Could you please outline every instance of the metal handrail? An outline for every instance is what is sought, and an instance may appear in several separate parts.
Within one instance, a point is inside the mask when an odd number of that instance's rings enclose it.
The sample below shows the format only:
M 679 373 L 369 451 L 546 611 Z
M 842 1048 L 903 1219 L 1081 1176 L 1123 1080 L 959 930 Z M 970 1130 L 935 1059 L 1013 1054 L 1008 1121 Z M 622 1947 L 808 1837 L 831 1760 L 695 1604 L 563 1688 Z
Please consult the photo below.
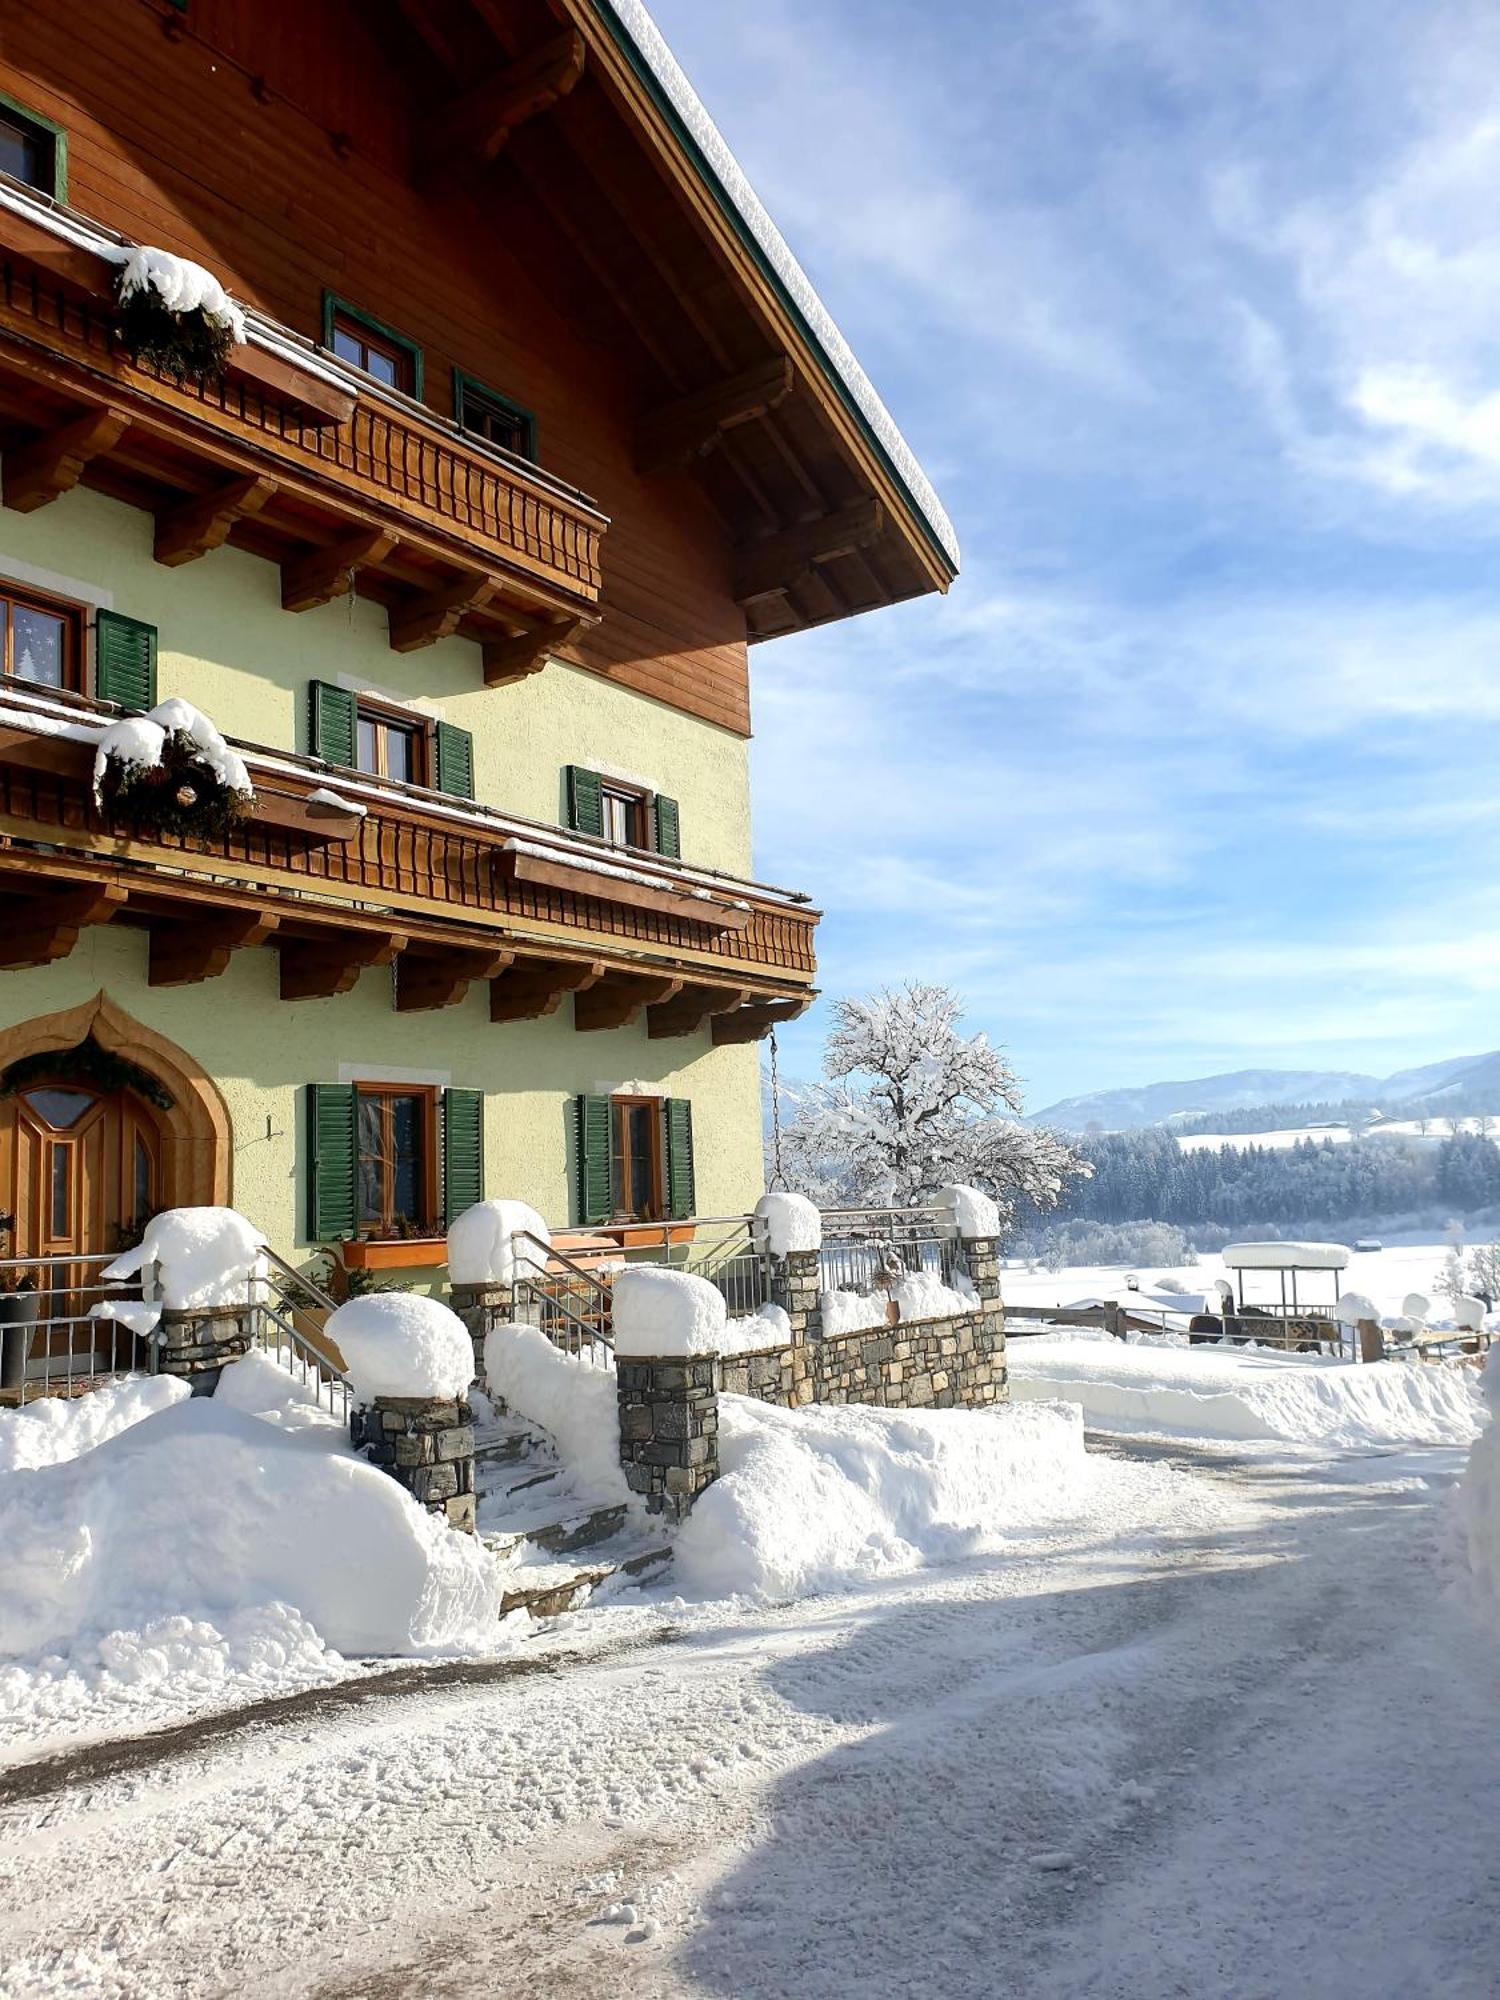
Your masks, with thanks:
M 284 1278 L 307 1293 L 318 1307 L 331 1312 L 337 1309 L 337 1303 L 317 1282 L 295 1268 L 268 1245 L 262 1245 L 262 1253 L 267 1263 L 282 1274 Z
M 540 1254 L 540 1261 L 535 1263 L 536 1278 L 524 1278 L 519 1282 L 534 1283 L 538 1279 L 544 1280 L 548 1263 L 557 1263 L 568 1274 L 590 1286 L 606 1300 L 610 1289 L 594 1270 L 577 1261 L 567 1252 L 537 1237 L 528 1230 L 519 1229 L 512 1232 L 512 1243 L 520 1239 Z

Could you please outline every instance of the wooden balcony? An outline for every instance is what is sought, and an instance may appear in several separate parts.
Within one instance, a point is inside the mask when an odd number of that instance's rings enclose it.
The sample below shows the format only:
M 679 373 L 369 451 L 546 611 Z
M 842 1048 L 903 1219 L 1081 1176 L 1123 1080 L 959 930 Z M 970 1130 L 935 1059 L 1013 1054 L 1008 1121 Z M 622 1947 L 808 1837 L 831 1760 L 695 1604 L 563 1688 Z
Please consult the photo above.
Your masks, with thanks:
M 415 403 L 339 369 L 284 329 L 255 328 L 219 387 L 184 387 L 127 357 L 112 332 L 112 267 L 102 250 L 55 236 L 38 220 L 0 203 L 0 442 L 4 504 L 30 512 L 81 482 L 156 515 L 156 560 L 176 565 L 229 541 L 281 564 L 285 608 L 304 611 L 352 589 L 389 606 L 393 647 L 408 652 L 458 631 L 484 644 L 486 679 L 513 679 L 598 616 L 604 518 L 589 501 L 538 469 L 469 437 Z
M 710 1030 L 715 1043 L 748 1042 L 803 1011 L 813 997 L 815 912 L 795 897 L 434 795 L 243 745 L 257 799 L 251 816 L 212 842 L 131 837 L 103 822 L 92 798 L 93 743 L 105 715 L 91 704 L 6 687 L 0 698 L 0 968 L 45 963 L 67 955 L 84 927 L 105 921 L 148 929 L 152 984 L 188 984 L 221 975 L 235 949 L 265 947 L 280 953 L 280 994 L 287 1002 L 348 992 L 365 968 L 394 965 L 393 1006 L 402 1013 L 450 1006 L 484 980 L 495 1024 L 554 1015 L 571 994 L 576 1028 L 591 1032 L 645 1020 L 654 1039 Z

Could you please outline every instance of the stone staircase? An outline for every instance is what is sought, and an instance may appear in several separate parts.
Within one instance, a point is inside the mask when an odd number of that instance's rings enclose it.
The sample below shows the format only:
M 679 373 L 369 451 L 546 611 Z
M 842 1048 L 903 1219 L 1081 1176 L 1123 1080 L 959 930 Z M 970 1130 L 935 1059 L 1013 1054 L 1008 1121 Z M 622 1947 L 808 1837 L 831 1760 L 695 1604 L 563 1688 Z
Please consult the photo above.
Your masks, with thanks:
M 671 1547 L 658 1529 L 645 1530 L 624 1504 L 598 1505 L 577 1498 L 545 1432 L 517 1416 L 498 1416 L 476 1428 L 475 1462 L 479 1537 L 507 1568 L 501 1615 L 522 1609 L 534 1618 L 552 1617 L 581 1606 L 599 1587 L 618 1577 L 622 1586 L 658 1575 L 671 1558 Z

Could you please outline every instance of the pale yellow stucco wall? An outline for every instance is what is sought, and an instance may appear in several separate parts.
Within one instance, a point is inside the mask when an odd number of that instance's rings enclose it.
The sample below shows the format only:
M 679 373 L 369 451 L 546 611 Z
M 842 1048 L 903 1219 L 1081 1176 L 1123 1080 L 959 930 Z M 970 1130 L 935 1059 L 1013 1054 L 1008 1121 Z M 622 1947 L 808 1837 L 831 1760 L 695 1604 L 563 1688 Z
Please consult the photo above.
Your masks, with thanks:
M 571 1097 L 632 1086 L 693 1101 L 699 1212 L 743 1213 L 763 1188 L 757 1047 L 713 1049 L 707 1033 L 652 1043 L 644 1028 L 577 1034 L 569 1000 L 550 1021 L 492 1025 L 483 985 L 456 1007 L 420 1016 L 393 1013 L 390 971 L 368 971 L 350 994 L 326 1000 L 281 1002 L 273 949 L 240 951 L 222 978 L 178 989 L 147 986 L 145 933 L 121 927 L 87 931 L 68 959 L 44 968 L 0 972 L 0 1027 L 77 1004 L 102 989 L 123 1009 L 182 1046 L 219 1081 L 235 1126 L 234 1201 L 283 1249 L 306 1244 L 302 1085 L 384 1073 L 484 1090 L 487 1193 L 525 1198 L 557 1226 L 573 1220 Z M 271 746 L 306 748 L 306 682 L 316 676 L 419 702 L 475 733 L 476 791 L 482 800 L 552 822 L 560 819 L 562 768 L 569 761 L 628 770 L 680 800 L 684 858 L 743 872 L 750 862 L 747 748 L 739 738 L 558 662 L 510 689 L 483 689 L 476 646 L 456 639 L 403 658 L 388 649 L 383 611 L 351 600 L 298 616 L 281 611 L 277 568 L 228 548 L 174 571 L 152 562 L 150 516 L 78 491 L 29 517 L 0 510 L 0 574 L 149 620 L 160 628 L 159 693 L 186 695 L 229 734 Z

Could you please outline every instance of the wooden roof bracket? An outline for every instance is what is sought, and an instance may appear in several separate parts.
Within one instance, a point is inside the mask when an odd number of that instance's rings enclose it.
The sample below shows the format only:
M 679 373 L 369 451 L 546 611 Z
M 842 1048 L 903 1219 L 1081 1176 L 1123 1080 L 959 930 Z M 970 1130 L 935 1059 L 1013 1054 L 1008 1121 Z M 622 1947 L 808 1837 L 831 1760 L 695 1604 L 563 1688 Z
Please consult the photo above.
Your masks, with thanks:
M 0 935 L 0 967 L 12 969 L 51 963 L 70 955 L 83 928 L 111 920 L 124 906 L 128 898 L 128 886 L 117 883 L 84 884 L 4 904 Z
M 544 44 L 434 110 L 418 139 L 418 181 L 423 182 L 465 165 L 483 165 L 495 159 L 517 127 L 547 111 L 573 90 L 583 73 L 586 54 L 584 39 L 575 28 L 567 28 Z
M 150 925 L 148 985 L 155 987 L 197 983 L 224 974 L 234 950 L 262 945 L 278 929 L 281 919 L 279 913 L 235 911 L 214 919 L 196 913 L 187 921 Z
M 401 653 L 417 651 L 453 634 L 464 617 L 486 606 L 498 592 L 498 580 L 492 577 L 467 574 L 405 604 L 391 609 L 389 623 L 389 641 L 392 649 Z
M 648 1006 L 660 1005 L 674 999 L 681 992 L 684 982 L 680 978 L 615 972 L 576 995 L 574 1005 L 575 1029 L 579 1032 L 594 1032 L 632 1025 Z
M 402 954 L 397 963 L 394 1010 L 399 1013 L 436 1010 L 456 1005 L 464 999 L 472 981 L 497 979 L 514 961 L 515 954 L 509 950 L 487 951 L 457 947 L 433 954 L 413 948 Z
M 541 670 L 552 655 L 598 621 L 597 617 L 563 616 L 525 629 L 503 640 L 483 644 L 483 674 L 486 687 L 499 687 L 519 681 Z
M 734 989 L 689 985 L 676 997 L 648 1008 L 648 1039 L 676 1038 L 695 1033 L 713 1018 L 735 1012 L 751 998 L 751 988 Z
M 222 546 L 237 521 L 258 514 L 276 493 L 276 481 L 265 475 L 249 475 L 235 478 L 214 489 L 158 511 L 155 517 L 154 560 L 168 567 L 180 566 Z
M 639 421 L 636 432 L 635 455 L 637 470 L 647 474 L 667 469 L 685 467 L 714 449 L 728 432 L 775 410 L 792 394 L 797 382 L 791 358 L 783 354 L 771 357 L 710 386 L 657 407 Z
M 316 608 L 350 592 L 359 569 L 383 562 L 397 546 L 397 535 L 387 530 L 365 530 L 325 547 L 317 548 L 282 565 L 282 605 L 285 610 L 298 612 Z
M 365 969 L 390 965 L 407 945 L 408 937 L 400 932 L 380 935 L 349 930 L 311 938 L 279 936 L 276 940 L 280 956 L 280 997 L 284 1000 L 331 997 L 349 992 Z
M 799 524 L 742 547 L 738 550 L 734 589 L 736 601 L 743 605 L 786 591 L 817 566 L 871 545 L 882 534 L 886 520 L 880 500 L 869 497 L 812 522 Z
M 128 427 L 129 417 L 118 409 L 101 406 L 21 446 L 5 452 L 0 469 L 0 494 L 6 507 L 24 513 L 35 511 L 75 487 L 92 459 L 111 450 Z
M 816 995 L 809 993 L 795 998 L 751 1003 L 731 1013 L 717 1014 L 712 1021 L 712 1039 L 715 1046 L 739 1045 L 759 1040 L 775 1026 L 796 1019 L 808 1009 Z
M 605 967 L 603 961 L 555 961 L 526 959 L 490 982 L 490 1012 L 492 1022 L 498 1023 L 545 1018 L 556 1013 L 567 994 L 584 992 L 604 977 Z

